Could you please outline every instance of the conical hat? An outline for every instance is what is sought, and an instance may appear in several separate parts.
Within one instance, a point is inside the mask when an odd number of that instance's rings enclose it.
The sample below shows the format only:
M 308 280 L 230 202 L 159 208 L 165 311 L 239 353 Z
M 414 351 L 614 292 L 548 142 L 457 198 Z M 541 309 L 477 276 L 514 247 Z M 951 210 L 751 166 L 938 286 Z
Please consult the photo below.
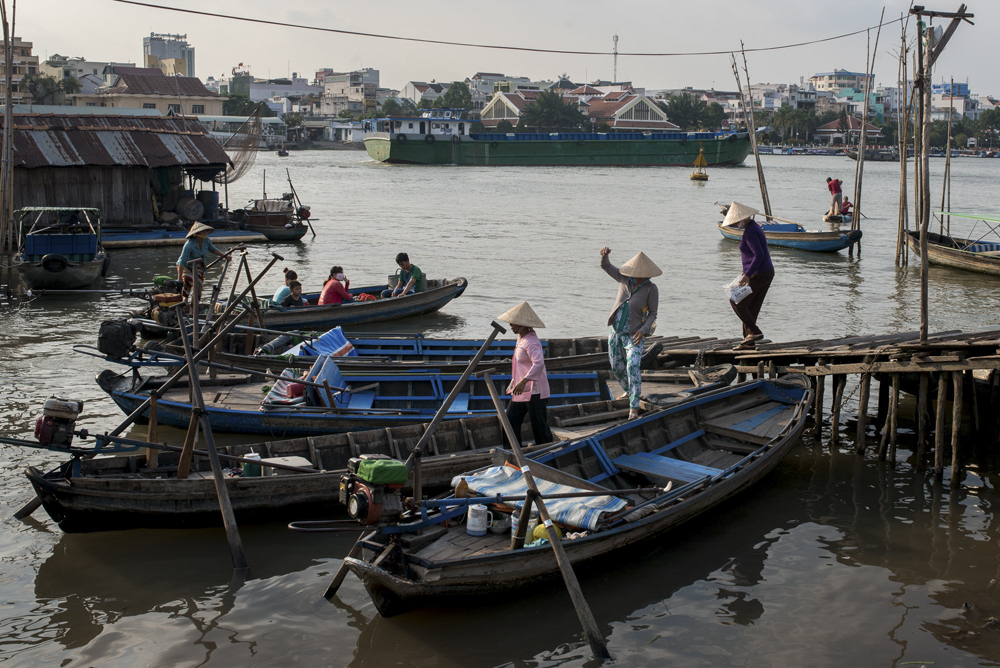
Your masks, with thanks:
M 651 259 L 642 252 L 640 252 L 620 267 L 620 274 L 635 278 L 649 278 L 659 276 L 662 272 Z
M 497 319 L 501 321 L 507 322 L 512 325 L 517 325 L 534 328 L 545 328 L 544 324 L 527 302 L 523 302 L 499 316 Z
M 729 209 L 725 218 L 722 224 L 725 227 L 732 226 L 741 221 L 751 217 L 759 213 L 759 211 L 753 208 L 734 201 Z
M 204 223 L 196 222 L 190 229 L 187 234 L 185 238 L 190 238 L 202 232 L 209 233 L 216 229 Z

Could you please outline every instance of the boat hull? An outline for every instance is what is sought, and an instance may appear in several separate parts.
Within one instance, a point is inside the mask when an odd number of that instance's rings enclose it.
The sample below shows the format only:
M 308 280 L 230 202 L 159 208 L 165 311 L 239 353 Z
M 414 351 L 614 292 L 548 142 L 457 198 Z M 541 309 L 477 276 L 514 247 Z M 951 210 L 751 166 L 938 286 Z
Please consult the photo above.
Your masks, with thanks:
M 862 237 L 862 230 L 857 230 L 818 232 L 770 232 L 764 231 L 769 246 L 817 252 L 837 252 L 859 241 Z M 719 230 L 724 237 L 731 240 L 738 241 L 742 240 L 743 230 L 719 225 Z
M 434 165 L 517 166 L 693 166 L 702 147 L 708 166 L 737 165 L 743 163 L 751 150 L 750 138 L 745 134 L 722 137 L 682 139 L 613 139 L 614 135 L 572 134 L 568 136 L 586 137 L 605 136 L 608 139 L 587 139 L 483 140 L 467 137 L 440 138 L 430 142 L 426 139 L 432 135 L 374 133 L 363 140 L 370 157 L 381 162 Z
M 263 235 L 268 241 L 277 242 L 292 242 L 300 240 L 305 236 L 309 229 L 307 225 L 302 223 L 295 223 L 290 227 L 283 225 L 262 225 L 248 224 L 246 229 L 249 232 Z
M 23 283 L 30 289 L 79 289 L 89 287 L 101 277 L 104 269 L 107 257 L 103 251 L 97 254 L 94 260 L 82 262 L 69 262 L 61 271 L 53 272 L 44 268 L 41 262 L 25 262 L 16 255 L 13 263 Z
M 102 245 L 108 249 L 135 248 L 169 246 L 182 246 L 186 241 L 186 230 L 148 229 L 127 230 L 123 229 L 110 229 L 103 232 Z M 214 243 L 261 243 L 269 240 L 261 234 L 251 232 L 247 230 L 235 229 L 231 230 L 216 230 L 208 234 Z M 203 221 L 210 225 L 215 221 Z
M 1000 276 L 1000 257 L 948 247 L 948 244 L 967 245 L 975 242 L 973 240 L 953 238 L 928 232 L 927 262 L 931 265 L 941 266 L 984 274 Z M 915 231 L 907 231 L 907 243 L 910 249 L 919 257 L 920 253 L 919 232 Z

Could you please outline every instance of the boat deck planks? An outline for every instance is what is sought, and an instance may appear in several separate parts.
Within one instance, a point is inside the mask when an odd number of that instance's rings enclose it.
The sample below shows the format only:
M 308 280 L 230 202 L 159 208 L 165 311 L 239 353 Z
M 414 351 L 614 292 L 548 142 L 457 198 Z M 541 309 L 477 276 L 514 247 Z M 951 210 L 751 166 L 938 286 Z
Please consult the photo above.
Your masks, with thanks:
M 467 533 L 464 526 L 452 528 L 442 537 L 417 552 L 414 556 L 425 561 L 438 562 L 454 560 L 508 550 L 510 545 L 510 537 L 506 534 L 494 534 L 490 532 L 483 536 L 472 536 Z

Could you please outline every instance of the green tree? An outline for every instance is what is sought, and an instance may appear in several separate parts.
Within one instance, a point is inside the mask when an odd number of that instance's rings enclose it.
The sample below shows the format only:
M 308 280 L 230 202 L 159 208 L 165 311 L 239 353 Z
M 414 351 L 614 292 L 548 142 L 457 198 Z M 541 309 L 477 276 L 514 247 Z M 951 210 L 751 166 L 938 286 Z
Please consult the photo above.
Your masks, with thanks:
M 882 143 L 889 146 L 895 146 L 898 142 L 898 125 L 896 121 L 889 119 L 881 126 L 881 131 L 883 135 Z
M 463 82 L 455 81 L 449 87 L 445 93 L 435 101 L 434 106 L 437 108 L 472 110 L 472 97 L 468 85 Z
M 260 114 L 264 117 L 270 117 L 274 116 L 274 112 L 265 104 L 251 101 L 247 95 L 233 94 L 223 104 L 223 114 L 233 116 L 251 116 L 260 106 Z
M 522 118 L 526 126 L 545 132 L 576 130 L 580 129 L 585 119 L 579 110 L 579 105 L 575 103 L 566 104 L 559 93 L 552 91 L 542 91 L 533 102 L 525 106 L 522 112 Z
M 355 116 L 350 110 L 345 109 L 338 112 L 338 118 L 344 119 L 353 120 Z
M 718 103 L 714 102 L 706 107 L 701 119 L 701 126 L 709 130 L 716 131 L 722 128 L 722 122 L 726 120 L 726 113 L 724 107 Z
M 514 133 L 514 127 L 508 119 L 502 119 L 497 125 L 493 131 L 493 132 L 506 134 L 507 133 Z
M 847 133 L 850 127 L 847 114 L 846 109 L 842 108 L 838 115 L 838 121 L 837 130 L 842 133 Z
M 399 100 L 401 111 L 404 116 L 417 116 L 419 111 L 416 104 L 408 98 L 404 98 Z
M 295 112 L 290 112 L 283 115 L 283 120 L 287 128 L 293 128 L 302 125 L 303 118 L 303 114 Z
M 385 117 L 398 117 L 403 115 L 402 107 L 396 99 L 388 98 L 382 104 L 382 115 Z
M 959 149 L 964 149 L 968 148 L 968 137 L 965 133 L 960 133 L 956 135 L 953 135 L 952 139 L 953 143 L 953 147 Z
M 417 106 L 418 110 L 424 110 L 433 108 L 433 103 L 430 99 L 426 98 L 422 98 Z
M 684 92 L 683 94 L 669 97 L 666 110 L 668 120 L 685 130 L 699 128 L 708 103 Z
M 597 124 L 595 130 L 598 133 L 611 133 L 611 126 L 606 122 L 602 122 Z
M 78 80 L 71 77 L 60 79 L 48 75 L 36 74 L 30 74 L 23 77 L 21 81 L 21 86 L 30 93 L 34 104 L 55 104 L 60 101 L 63 94 L 72 94 L 78 92 L 80 88 Z

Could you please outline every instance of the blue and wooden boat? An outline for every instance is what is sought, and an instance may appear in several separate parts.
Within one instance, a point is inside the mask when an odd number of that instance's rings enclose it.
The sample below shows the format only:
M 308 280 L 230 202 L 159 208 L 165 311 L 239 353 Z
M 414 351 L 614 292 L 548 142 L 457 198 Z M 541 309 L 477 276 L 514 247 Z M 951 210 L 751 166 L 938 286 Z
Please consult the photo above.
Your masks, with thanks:
M 927 260 L 929 264 L 996 276 L 1000 276 L 1000 242 L 984 240 L 984 237 L 973 239 L 954 237 L 928 232 Z M 919 231 L 907 231 L 907 245 L 919 258 L 920 254 Z M 984 217 L 968 214 L 959 214 L 946 212 L 934 213 L 935 216 L 952 216 L 980 220 L 986 223 L 999 223 L 1000 219 Z
M 461 375 L 431 372 L 340 372 L 335 359 L 324 356 L 318 359 L 306 374 L 317 383 L 327 382 L 332 391 L 328 393 L 307 388 L 300 399 L 290 399 L 287 394 L 288 387 L 302 373 L 288 369 L 281 374 L 289 380 L 269 383 L 204 379 L 202 383 L 212 428 L 220 432 L 268 435 L 273 438 L 319 435 L 395 426 L 430 420 Z M 549 373 L 550 406 L 611 399 L 607 383 L 607 371 Z M 127 415 L 148 399 L 150 390 L 159 386 L 167 376 L 141 376 L 136 368 L 131 374 L 116 374 L 108 369 L 97 376 L 97 383 Z M 483 379 L 471 378 L 446 415 L 446 419 L 457 420 L 492 411 L 493 406 Z M 158 423 L 183 428 L 188 426 L 192 409 L 187 388 L 178 385 L 157 400 Z M 510 374 L 493 376 L 498 390 L 505 393 Z
M 765 235 L 769 247 L 779 247 L 818 252 L 837 252 L 859 241 L 862 237 L 862 230 L 834 230 L 830 231 L 808 230 L 798 223 L 773 223 L 759 223 Z M 719 222 L 718 227 L 723 236 L 730 240 L 741 241 L 743 230 L 730 227 L 725 227 Z
M 148 468 L 145 454 L 118 454 L 114 456 L 82 457 L 48 472 L 32 467 L 25 472 L 51 518 L 66 532 L 104 531 L 131 528 L 187 528 L 222 524 L 212 472 L 207 457 L 194 457 L 187 480 L 175 477 L 179 454 L 160 451 L 156 468 Z M 221 455 L 235 456 L 259 455 L 263 466 L 275 460 L 315 471 L 309 472 L 278 472 L 271 475 L 227 477 L 228 494 L 239 522 L 288 521 L 314 515 L 327 516 L 341 511 L 337 507 L 340 478 L 347 472 L 348 461 L 360 453 L 407 459 L 429 425 L 420 423 L 388 428 L 218 447 Z M 424 491 L 447 490 L 454 475 L 490 464 L 491 450 L 503 447 L 502 428 L 495 413 L 439 423 L 432 442 L 433 451 L 424 453 L 421 469 Z M 556 439 L 626 421 L 629 412 L 627 400 L 608 400 L 550 407 L 548 414 Z M 527 420 L 521 436 L 527 452 L 535 451 L 544 444 L 534 444 Z
M 12 258 L 13 265 L 27 289 L 80 289 L 90 286 L 107 272 L 110 260 L 102 245 L 101 213 L 95 208 L 50 207 L 26 207 L 14 211 L 13 223 L 18 231 L 18 251 Z
M 555 522 L 575 537 L 562 539 L 565 552 L 573 565 L 612 554 L 673 529 L 761 482 L 796 444 L 804 428 L 811 393 L 809 381 L 799 374 L 775 380 L 758 380 L 713 392 L 572 441 L 568 445 L 528 456 L 543 498 L 550 494 L 608 493 L 597 496 L 551 499 L 545 502 Z M 508 455 L 507 464 L 463 474 L 472 498 L 439 497 L 420 502 L 421 510 L 371 528 L 359 541 L 360 552 L 346 558 L 345 565 L 360 578 L 383 617 L 423 604 L 440 605 L 455 597 L 492 595 L 558 576 L 559 570 L 551 547 L 545 542 L 512 551 L 510 532 L 471 536 L 458 521 L 472 502 L 489 505 L 494 513 L 509 513 L 523 505 L 524 480 Z M 383 503 L 395 491 L 382 487 Z M 658 492 L 628 491 L 656 486 Z

